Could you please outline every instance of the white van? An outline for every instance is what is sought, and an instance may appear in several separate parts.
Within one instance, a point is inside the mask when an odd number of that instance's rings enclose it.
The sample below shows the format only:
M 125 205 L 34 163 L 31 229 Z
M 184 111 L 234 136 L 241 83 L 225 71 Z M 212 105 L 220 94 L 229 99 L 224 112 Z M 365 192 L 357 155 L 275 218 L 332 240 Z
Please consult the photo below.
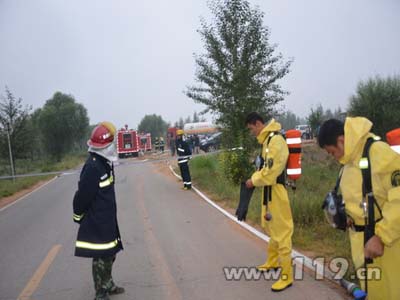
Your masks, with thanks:
M 311 139 L 313 138 L 312 133 L 311 127 L 308 125 L 297 125 L 296 124 L 295 129 L 300 131 L 302 139 Z

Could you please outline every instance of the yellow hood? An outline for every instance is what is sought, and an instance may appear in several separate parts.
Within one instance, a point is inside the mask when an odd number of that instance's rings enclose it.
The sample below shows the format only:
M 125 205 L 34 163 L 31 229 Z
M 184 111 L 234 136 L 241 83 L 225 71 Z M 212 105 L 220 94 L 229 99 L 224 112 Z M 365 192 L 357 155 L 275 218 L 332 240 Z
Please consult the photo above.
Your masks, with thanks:
M 279 131 L 281 130 L 281 126 L 280 123 L 276 122 L 275 119 L 271 119 L 270 121 L 263 129 L 257 137 L 258 142 L 259 144 L 263 144 L 270 132 L 274 132 Z
M 344 154 L 340 161 L 341 164 L 345 164 L 349 162 L 359 158 L 361 156 L 364 145 L 367 138 L 373 134 L 369 133 L 372 127 L 373 123 L 367 119 L 363 117 L 356 117 L 352 118 L 347 116 L 344 126 L 345 139 L 344 144 Z

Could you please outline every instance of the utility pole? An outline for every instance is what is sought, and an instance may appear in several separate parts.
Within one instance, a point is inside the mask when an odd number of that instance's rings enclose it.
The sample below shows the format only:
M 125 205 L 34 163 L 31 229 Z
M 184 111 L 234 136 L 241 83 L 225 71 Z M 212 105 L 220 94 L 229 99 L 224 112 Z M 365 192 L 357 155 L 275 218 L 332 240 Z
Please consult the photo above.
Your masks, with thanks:
M 7 121 L 6 127 L 7 125 L 7 131 L 8 143 L 10 159 L 11 172 L 12 174 L 13 180 L 15 183 L 15 172 L 13 160 L 12 150 L 10 136 L 10 125 Z

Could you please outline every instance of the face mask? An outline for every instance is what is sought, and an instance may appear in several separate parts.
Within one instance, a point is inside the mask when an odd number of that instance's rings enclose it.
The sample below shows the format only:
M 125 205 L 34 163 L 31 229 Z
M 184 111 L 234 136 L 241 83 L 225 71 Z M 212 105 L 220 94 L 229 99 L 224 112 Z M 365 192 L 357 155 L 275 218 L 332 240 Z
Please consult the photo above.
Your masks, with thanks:
M 118 157 L 115 143 L 111 143 L 107 148 L 102 149 L 98 149 L 90 147 L 88 151 L 91 152 L 93 152 L 105 158 L 111 162 L 115 162 L 118 161 Z
M 334 228 L 339 229 L 345 231 L 347 227 L 347 216 L 345 210 L 345 203 L 341 194 L 338 192 L 343 171 L 343 167 L 339 172 L 338 178 L 337 178 L 335 186 L 333 190 L 327 193 L 322 205 L 322 209 L 324 210 L 324 214 L 329 224 Z
M 254 164 L 256 168 L 256 170 L 261 170 L 264 166 L 264 160 L 262 156 L 260 155 L 258 155 L 254 161 Z
M 322 207 L 324 211 L 325 216 L 329 224 L 334 228 L 339 229 L 345 231 L 347 227 L 347 216 L 345 210 L 345 205 L 343 200 L 342 195 L 338 195 L 336 189 L 327 194 L 324 200 Z
M 112 162 L 116 162 L 118 159 L 117 151 L 115 143 L 113 143 L 108 147 L 106 148 L 104 152 L 106 156 L 106 158 Z

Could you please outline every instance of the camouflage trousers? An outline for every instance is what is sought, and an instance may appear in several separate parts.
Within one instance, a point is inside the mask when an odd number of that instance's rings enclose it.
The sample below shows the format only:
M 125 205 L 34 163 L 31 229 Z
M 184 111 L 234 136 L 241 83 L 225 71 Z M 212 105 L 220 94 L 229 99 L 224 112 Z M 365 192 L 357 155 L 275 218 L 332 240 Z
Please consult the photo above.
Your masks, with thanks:
M 109 299 L 108 295 L 108 291 L 115 287 L 115 283 L 113 282 L 112 275 L 112 267 L 116 257 L 115 256 L 100 258 L 93 258 L 92 269 L 95 290 L 96 292 L 96 296 L 95 300 L 107 300 Z

